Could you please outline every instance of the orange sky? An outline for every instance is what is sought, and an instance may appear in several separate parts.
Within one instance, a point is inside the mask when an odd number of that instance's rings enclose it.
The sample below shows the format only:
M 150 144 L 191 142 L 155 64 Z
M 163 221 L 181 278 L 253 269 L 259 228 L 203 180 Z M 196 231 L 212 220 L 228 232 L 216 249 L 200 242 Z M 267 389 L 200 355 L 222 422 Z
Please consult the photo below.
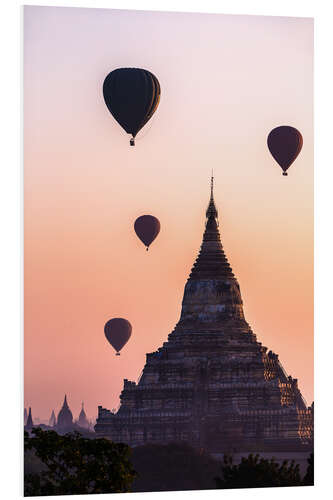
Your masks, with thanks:
M 144 12 L 73 8 L 25 7 L 24 44 L 25 210 L 25 402 L 40 418 L 48 418 L 53 408 L 58 411 L 66 391 L 75 418 L 83 399 L 89 416 L 96 416 L 98 403 L 109 408 L 116 407 L 124 378 L 136 380 L 144 366 L 145 354 L 161 346 L 179 318 L 184 285 L 200 246 L 209 194 L 210 172 L 214 168 L 216 201 L 223 245 L 241 288 L 246 318 L 262 343 L 279 354 L 287 373 L 296 378 L 309 405 L 313 396 L 313 19 L 297 18 Z M 153 118 L 139 134 L 135 148 L 129 147 L 129 137 L 111 117 L 103 101 L 102 86 L 105 75 L 116 67 L 139 66 L 154 72 L 161 84 L 161 102 Z M 301 130 L 304 142 L 301 153 L 285 178 L 266 148 L 266 137 L 271 129 L 284 123 Z M 112 317 L 126 317 L 133 326 L 133 335 L 118 358 L 104 337 L 103 324 Z M 161 220 L 161 233 L 147 253 L 132 229 L 135 218 L 148 212 Z

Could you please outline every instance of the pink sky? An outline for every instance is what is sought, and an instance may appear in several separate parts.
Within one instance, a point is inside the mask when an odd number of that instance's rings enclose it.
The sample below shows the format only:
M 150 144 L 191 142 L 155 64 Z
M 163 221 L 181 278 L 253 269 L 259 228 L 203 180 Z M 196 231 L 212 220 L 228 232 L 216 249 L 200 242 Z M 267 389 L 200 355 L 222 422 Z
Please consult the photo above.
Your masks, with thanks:
M 165 13 L 73 8 L 25 7 L 24 42 L 25 210 L 25 402 L 40 418 L 48 418 L 53 408 L 58 412 L 65 392 L 76 418 L 83 399 L 89 416 L 96 416 L 98 403 L 109 408 L 117 407 L 124 377 L 136 381 L 145 363 L 145 354 L 161 346 L 179 318 L 184 285 L 200 246 L 209 194 L 210 172 L 214 168 L 216 201 L 223 245 L 241 288 L 246 318 L 262 343 L 279 354 L 287 373 L 296 378 L 309 405 L 313 399 L 313 20 L 298 18 Z M 128 66 L 142 67 L 154 72 L 161 84 L 161 102 L 153 118 L 138 136 L 136 148 L 129 147 L 129 137 L 112 118 L 103 102 L 102 81 L 112 69 Z M 266 138 L 271 129 L 282 124 L 295 125 L 302 133 L 305 145 L 286 178 L 267 151 Z M 104 337 L 103 326 L 109 318 L 123 316 L 133 324 L 133 335 L 118 358 Z M 161 232 L 148 254 L 132 229 L 135 218 L 148 212 L 161 220 Z

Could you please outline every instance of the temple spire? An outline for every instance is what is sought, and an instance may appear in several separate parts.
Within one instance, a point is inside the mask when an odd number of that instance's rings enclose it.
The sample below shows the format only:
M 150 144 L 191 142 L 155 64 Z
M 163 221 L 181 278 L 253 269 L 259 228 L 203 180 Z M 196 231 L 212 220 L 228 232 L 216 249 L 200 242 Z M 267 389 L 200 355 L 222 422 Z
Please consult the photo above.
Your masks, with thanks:
M 190 275 L 189 279 L 205 279 L 230 278 L 234 276 L 223 249 L 220 238 L 218 220 L 217 221 L 218 213 L 215 205 L 213 188 L 214 190 L 214 180 L 213 173 L 212 171 L 211 182 L 211 190 L 209 204 L 206 213 L 206 219 L 205 229 L 201 246 L 198 257 L 195 262 Z
M 180 319 L 174 331 L 184 328 L 198 328 L 201 323 L 212 328 L 221 328 L 225 321 L 236 320 L 243 320 L 244 316 L 239 286 L 223 249 L 220 236 L 218 222 L 218 214 L 214 199 L 214 178 L 212 173 L 211 180 L 211 188 L 209 204 L 206 213 L 206 222 L 202 242 L 197 259 L 194 264 L 185 287 Z
M 82 427 L 89 427 L 89 423 L 84 410 L 84 404 L 82 401 L 82 406 L 81 411 L 79 415 L 78 424 L 79 425 Z
M 29 412 L 26 425 L 27 428 L 30 429 L 33 427 L 33 421 L 32 416 L 31 407 L 29 407 Z
M 72 426 L 73 421 L 73 417 L 67 401 L 67 395 L 65 394 L 64 402 L 62 407 L 58 415 L 57 420 L 57 425 L 59 428 L 64 427 L 68 427 Z
M 56 423 L 56 418 L 55 413 L 53 408 L 49 421 L 49 426 L 51 427 L 55 427 Z
M 211 217 L 217 219 L 218 215 L 218 212 L 215 205 L 214 199 L 214 195 L 213 191 L 214 187 L 214 179 L 213 172 L 212 170 L 211 181 L 211 191 L 209 203 L 206 213 L 207 220 L 208 219 Z

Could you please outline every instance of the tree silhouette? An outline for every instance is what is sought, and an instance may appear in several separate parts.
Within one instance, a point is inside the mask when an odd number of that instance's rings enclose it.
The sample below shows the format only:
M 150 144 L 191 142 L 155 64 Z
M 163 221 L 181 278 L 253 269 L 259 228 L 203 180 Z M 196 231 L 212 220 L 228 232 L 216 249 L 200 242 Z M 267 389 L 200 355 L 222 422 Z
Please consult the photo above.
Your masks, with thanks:
M 255 455 L 251 454 L 247 457 L 242 457 L 240 464 L 234 466 L 232 462 L 232 457 L 224 455 L 224 462 L 222 466 L 222 477 L 215 478 L 217 488 L 231 489 L 232 488 L 254 488 L 280 486 L 298 486 L 302 485 L 299 469 L 299 465 L 292 461 L 288 465 L 288 460 L 285 460 L 281 465 L 273 458 L 268 460 Z
M 132 492 L 165 491 L 193 490 L 204 489 L 215 489 L 214 477 L 219 473 L 221 463 L 203 450 L 198 450 L 183 442 L 172 443 L 167 444 L 158 444 L 148 443 L 144 445 L 133 448 L 132 453 L 132 459 L 133 465 L 138 474 L 133 483 L 132 488 Z
M 307 460 L 308 462 L 308 464 L 307 471 L 303 479 L 303 485 L 308 486 L 310 486 L 314 485 L 314 455 L 312 452 Z
M 24 437 L 25 451 L 32 450 L 46 467 L 37 474 L 33 473 L 25 474 L 24 489 L 25 496 L 76 494 L 121 492 L 129 492 L 136 474 L 129 460 L 130 449 L 127 445 L 120 443 L 114 443 L 106 439 L 86 439 L 76 432 L 61 436 L 54 431 L 44 431 L 40 428 L 33 428 L 31 437 L 26 431 Z

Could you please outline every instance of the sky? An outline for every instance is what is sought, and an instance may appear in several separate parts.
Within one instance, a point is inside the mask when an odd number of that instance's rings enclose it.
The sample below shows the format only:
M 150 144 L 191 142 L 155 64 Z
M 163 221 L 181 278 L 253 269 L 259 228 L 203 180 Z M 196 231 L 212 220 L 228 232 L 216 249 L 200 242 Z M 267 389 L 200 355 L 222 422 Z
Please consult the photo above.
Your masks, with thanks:
M 221 239 L 229 261 L 240 285 L 246 318 L 261 343 L 277 353 L 286 371 L 296 379 L 308 405 L 313 401 L 313 19 L 307 18 L 244 16 L 25 6 L 24 11 L 24 252 L 25 406 L 31 406 L 34 414 L 44 419 L 59 411 L 65 394 L 76 419 L 84 401 L 88 417 L 96 417 L 98 404 L 110 409 L 117 408 L 124 378 L 137 380 L 145 364 L 145 355 L 161 346 L 179 319 L 184 286 L 201 244 L 210 189 L 210 174 L 214 168 L 215 200 L 219 213 Z M 120 67 L 137 67 L 152 70 L 161 84 L 161 100 L 156 113 L 138 135 L 135 148 L 129 146 L 129 137 L 106 110 L 101 87 L 108 72 Z M 285 178 L 267 149 L 266 140 L 270 129 L 283 124 L 297 127 L 303 135 L 303 149 Z M 134 327 L 130 340 L 118 357 L 104 337 L 104 323 L 112 317 L 126 317 Z M 149 213 L 159 218 L 162 230 L 148 252 L 132 230 L 136 217 Z

